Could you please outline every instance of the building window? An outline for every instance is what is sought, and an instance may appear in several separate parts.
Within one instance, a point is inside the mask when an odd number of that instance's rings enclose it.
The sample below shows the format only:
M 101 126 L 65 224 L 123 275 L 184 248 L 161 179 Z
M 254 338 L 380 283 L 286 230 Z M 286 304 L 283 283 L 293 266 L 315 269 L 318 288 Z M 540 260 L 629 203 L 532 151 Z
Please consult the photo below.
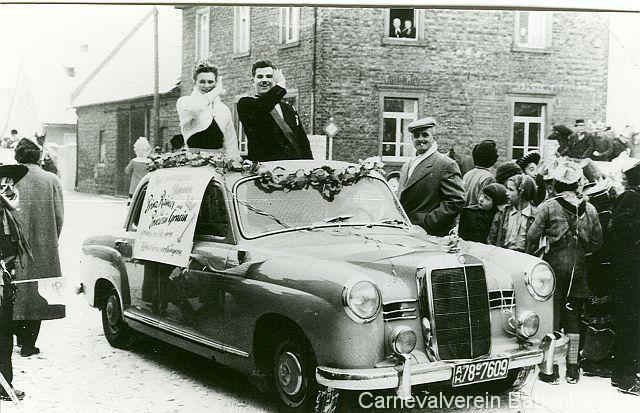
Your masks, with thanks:
M 244 156 L 248 155 L 248 145 L 247 138 L 244 132 L 242 123 L 237 115 L 237 103 L 236 106 L 236 125 L 238 140 L 239 151 L 240 155 Z
M 517 102 L 513 102 L 513 133 L 511 145 L 512 149 L 512 159 L 517 159 L 532 151 L 537 151 L 542 152 L 545 127 L 546 105 L 541 103 Z
M 196 11 L 196 52 L 195 50 L 196 60 L 201 60 L 209 57 L 210 31 L 210 18 L 209 7 L 200 9 Z
M 418 99 L 409 98 L 383 97 L 382 134 L 382 156 L 387 159 L 391 160 L 395 159 L 400 160 L 414 156 L 414 149 L 412 141 L 412 135 L 407 129 L 407 125 L 418 118 Z
M 515 11 L 515 46 L 523 48 L 533 48 L 542 49 L 550 46 L 551 30 L 551 18 L 552 14 L 550 12 L 534 11 Z
M 248 53 L 250 50 L 250 7 L 242 6 L 236 6 L 234 9 L 234 53 L 238 54 L 241 53 Z
M 413 40 L 417 39 L 417 12 L 415 9 L 405 8 L 399 8 L 397 9 L 389 9 L 388 37 L 393 38 L 400 38 L 409 40 Z
M 106 164 L 107 160 L 106 157 L 107 145 L 105 141 L 104 133 L 105 131 L 100 129 L 98 137 L 98 162 L 101 164 Z
M 283 44 L 291 43 L 295 43 L 299 41 L 300 27 L 300 21 L 301 11 L 299 7 L 284 7 L 280 9 L 280 21 L 279 42 Z

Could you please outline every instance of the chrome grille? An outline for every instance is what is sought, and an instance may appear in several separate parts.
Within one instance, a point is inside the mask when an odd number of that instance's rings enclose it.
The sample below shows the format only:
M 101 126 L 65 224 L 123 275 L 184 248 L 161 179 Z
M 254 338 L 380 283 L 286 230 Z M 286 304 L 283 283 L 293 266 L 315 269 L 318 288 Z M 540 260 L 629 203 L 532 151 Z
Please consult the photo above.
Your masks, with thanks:
M 484 270 L 479 264 L 474 266 L 439 269 L 435 269 L 425 275 L 430 278 L 424 282 L 419 282 L 421 306 L 423 310 L 427 310 L 432 324 L 433 342 L 436 346 L 437 353 L 441 359 L 473 358 L 488 354 L 490 350 L 490 326 L 489 303 Z M 428 304 L 428 309 L 423 305 Z
M 494 290 L 489 292 L 489 305 L 490 309 L 512 308 L 515 304 L 515 295 L 513 290 Z
M 387 321 L 417 319 L 417 300 L 413 299 L 408 299 L 406 300 L 400 300 L 391 302 L 383 303 L 383 320 Z

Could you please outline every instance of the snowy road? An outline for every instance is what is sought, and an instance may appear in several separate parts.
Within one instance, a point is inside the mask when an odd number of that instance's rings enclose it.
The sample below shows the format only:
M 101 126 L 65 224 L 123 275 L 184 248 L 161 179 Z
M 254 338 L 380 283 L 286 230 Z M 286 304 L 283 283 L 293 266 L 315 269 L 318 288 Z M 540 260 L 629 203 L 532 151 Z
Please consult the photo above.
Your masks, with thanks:
M 92 196 L 68 192 L 65 201 L 65 224 L 60 243 L 63 271 L 68 280 L 68 292 L 67 315 L 66 319 L 44 322 L 38 344 L 42 354 L 28 358 L 20 357 L 18 351 L 14 352 L 15 386 L 28 394 L 22 405 L 26 412 L 265 412 L 274 410 L 269 397 L 258 392 L 243 375 L 199 357 L 151 339 L 140 339 L 127 351 L 111 348 L 103 336 L 99 312 L 86 304 L 83 297 L 74 295 L 71 290 L 78 282 L 79 253 L 82 240 L 91 235 L 98 234 L 120 226 L 126 213 L 126 200 L 103 196 Z M 499 406 L 494 402 L 492 411 L 519 412 L 594 412 L 609 411 L 620 412 L 635 411 L 640 400 L 632 396 L 625 396 L 615 391 L 605 379 L 583 377 L 577 386 L 563 382 L 558 386 L 550 386 L 536 380 L 530 381 L 521 393 L 502 396 Z M 357 395 L 351 395 L 344 410 L 354 410 L 357 405 Z M 16 408 L 8 402 L 2 402 L 0 412 L 18 412 Z M 361 400 L 375 411 L 388 411 L 375 408 L 374 399 L 366 395 Z M 465 411 L 447 408 L 442 411 Z M 488 411 L 482 407 L 472 411 Z M 417 408 L 413 411 L 425 411 Z

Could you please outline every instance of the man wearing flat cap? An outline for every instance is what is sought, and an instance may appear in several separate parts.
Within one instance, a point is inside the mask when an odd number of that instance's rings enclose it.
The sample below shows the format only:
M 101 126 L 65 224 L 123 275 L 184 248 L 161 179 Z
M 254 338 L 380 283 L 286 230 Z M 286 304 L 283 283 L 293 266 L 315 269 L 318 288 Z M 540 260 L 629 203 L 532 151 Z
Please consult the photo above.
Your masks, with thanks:
M 438 145 L 434 134 L 435 120 L 429 116 L 412 122 L 408 126 L 409 132 L 413 134 L 413 144 L 416 150 L 416 157 L 403 165 L 400 176 L 398 192 L 398 198 L 413 224 L 419 225 L 431 235 L 446 236 L 453 227 L 455 219 L 465 204 L 464 191 L 459 167 L 455 161 L 437 151 Z

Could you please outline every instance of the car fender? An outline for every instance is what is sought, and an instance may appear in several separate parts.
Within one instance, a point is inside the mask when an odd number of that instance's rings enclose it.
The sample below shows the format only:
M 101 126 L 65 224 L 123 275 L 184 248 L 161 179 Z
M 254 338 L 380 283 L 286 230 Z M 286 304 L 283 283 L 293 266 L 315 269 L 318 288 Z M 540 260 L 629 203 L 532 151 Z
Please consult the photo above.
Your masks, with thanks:
M 81 280 L 83 284 L 85 293 L 85 298 L 90 306 L 96 307 L 95 287 L 98 281 L 102 279 L 108 281 L 115 287 L 119 294 L 124 308 L 130 305 L 130 299 L 129 286 L 126 269 L 121 254 L 115 249 L 100 245 L 85 245 L 83 248 L 83 255 L 81 261 Z

